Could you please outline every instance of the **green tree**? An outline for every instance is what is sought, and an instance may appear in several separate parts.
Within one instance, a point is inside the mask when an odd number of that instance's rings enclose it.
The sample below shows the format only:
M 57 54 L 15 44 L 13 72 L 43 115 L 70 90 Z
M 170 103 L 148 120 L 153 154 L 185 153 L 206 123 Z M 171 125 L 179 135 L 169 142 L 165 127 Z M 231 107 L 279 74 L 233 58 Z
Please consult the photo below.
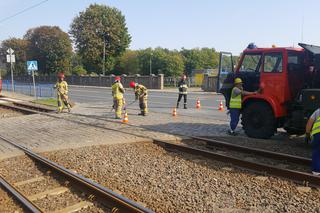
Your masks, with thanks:
M 139 60 L 138 55 L 138 51 L 130 50 L 128 50 L 118 59 L 114 69 L 113 73 L 117 75 L 124 74 L 128 74 L 130 75 L 135 74 L 139 74 L 140 72 Z
M 181 55 L 178 51 L 171 51 L 167 49 L 159 48 L 154 49 L 148 48 L 149 49 L 141 50 L 139 52 L 139 60 L 141 71 L 142 74 L 147 75 L 150 73 L 150 60 L 151 58 L 152 68 L 152 74 L 159 74 L 159 71 L 160 72 L 167 76 L 176 76 L 181 75 L 184 69 L 184 65 L 182 56 Z
M 26 52 L 29 44 L 27 40 L 16 38 L 12 38 L 2 41 L 1 46 L 1 50 L 0 50 L 2 55 L 6 55 L 7 54 L 6 51 L 10 48 L 14 49 L 14 53 L 16 61 L 14 65 L 15 71 L 14 69 L 14 74 L 17 75 L 22 75 L 27 74 L 26 65 L 27 57 Z
M 76 65 L 78 66 L 73 67 L 72 72 L 72 74 L 80 76 L 83 75 L 87 74 L 87 72 L 84 68 L 84 67 L 80 65 Z
M 85 68 L 90 71 L 96 71 L 101 74 L 103 67 L 103 55 L 104 43 L 106 43 L 106 59 L 105 64 L 108 71 L 112 69 L 116 60 L 126 49 L 129 46 L 131 39 L 126 26 L 125 18 L 119 10 L 115 8 L 106 6 L 105 5 L 91 4 L 84 12 L 80 12 L 79 16 L 75 17 L 71 25 L 70 33 L 73 37 L 77 48 L 77 50 L 83 61 Z
M 71 74 L 71 64 L 72 48 L 71 41 L 67 33 L 63 32 L 59 27 L 55 26 L 42 26 L 37 28 L 29 29 L 24 37 L 29 43 L 27 55 L 27 60 L 37 60 L 38 64 L 39 74 L 50 74 L 58 72 L 63 71 L 67 74 Z
M 219 56 L 218 52 L 216 52 L 214 48 L 203 48 L 201 49 L 197 48 L 188 50 L 183 48 L 181 51 L 181 55 L 182 54 L 184 59 L 185 69 L 189 75 L 191 74 L 192 70 L 197 69 L 210 69 L 217 68 L 218 66 Z

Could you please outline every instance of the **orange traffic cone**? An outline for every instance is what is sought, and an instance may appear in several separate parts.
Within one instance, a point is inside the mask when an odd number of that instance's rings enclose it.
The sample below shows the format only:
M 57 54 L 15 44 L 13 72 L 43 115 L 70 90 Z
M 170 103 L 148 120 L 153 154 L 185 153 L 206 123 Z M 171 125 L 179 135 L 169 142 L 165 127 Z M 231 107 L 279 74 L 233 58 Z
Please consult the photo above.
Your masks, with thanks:
M 196 106 L 197 109 L 200 109 L 201 106 L 200 101 L 201 100 L 197 99 Z
M 172 114 L 172 116 L 175 116 L 173 117 L 177 116 L 177 112 L 176 108 L 174 108 Z
M 220 111 L 224 111 L 223 102 L 221 100 L 219 106 L 218 110 Z
M 126 113 L 125 112 L 124 117 L 122 121 L 124 123 L 128 123 L 128 114 Z

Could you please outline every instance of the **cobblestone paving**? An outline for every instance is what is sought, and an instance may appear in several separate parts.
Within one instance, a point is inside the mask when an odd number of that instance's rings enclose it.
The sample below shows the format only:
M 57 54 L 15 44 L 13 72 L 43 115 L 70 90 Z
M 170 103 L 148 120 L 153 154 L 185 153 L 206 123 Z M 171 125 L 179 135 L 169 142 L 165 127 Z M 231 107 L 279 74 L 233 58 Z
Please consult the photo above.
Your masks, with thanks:
M 87 125 L 83 125 L 63 120 L 40 115 L 29 115 L 27 116 L 23 116 L 5 119 L 0 119 L 0 135 L 13 140 L 20 144 L 37 151 L 47 151 L 95 145 L 105 144 L 136 142 L 146 141 L 146 139 L 139 137 L 99 128 L 91 127 Z M 2 159 L 21 154 L 18 150 L 12 147 L 6 143 L 0 140 L 0 159 Z

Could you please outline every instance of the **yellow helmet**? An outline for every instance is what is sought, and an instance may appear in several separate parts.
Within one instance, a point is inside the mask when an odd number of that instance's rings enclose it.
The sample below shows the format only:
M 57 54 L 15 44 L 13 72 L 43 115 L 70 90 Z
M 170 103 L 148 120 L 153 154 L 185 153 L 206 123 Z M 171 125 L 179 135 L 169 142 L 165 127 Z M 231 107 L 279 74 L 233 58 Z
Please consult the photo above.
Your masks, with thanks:
M 241 79 L 242 78 L 235 78 L 234 83 L 234 84 L 238 84 L 243 83 Z

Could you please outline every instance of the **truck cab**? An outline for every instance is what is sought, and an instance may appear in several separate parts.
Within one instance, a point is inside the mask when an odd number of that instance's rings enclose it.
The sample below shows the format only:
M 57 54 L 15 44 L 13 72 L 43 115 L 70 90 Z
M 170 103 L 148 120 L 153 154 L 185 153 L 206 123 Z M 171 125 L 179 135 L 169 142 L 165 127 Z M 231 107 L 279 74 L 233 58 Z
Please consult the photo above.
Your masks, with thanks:
M 302 48 L 279 47 L 265 48 L 258 48 L 251 43 L 243 52 L 240 57 L 239 63 L 236 65 L 235 70 L 229 69 L 227 73 L 224 68 L 228 58 L 232 61 L 232 56 L 224 52 L 220 53 L 220 58 L 218 82 L 218 89 L 224 96 L 226 100 L 226 106 L 229 107 L 230 96 L 234 79 L 238 77 L 242 79 L 243 83 L 243 89 L 247 91 L 261 91 L 260 93 L 243 97 L 242 112 L 242 124 L 245 132 L 248 136 L 256 138 L 271 138 L 278 129 L 283 127 L 289 134 L 303 134 L 308 116 L 319 107 L 320 94 L 319 90 L 320 86 L 318 81 L 320 69 L 317 59 L 320 54 L 320 47 L 303 44 L 299 44 Z M 316 98 L 311 101 L 310 97 Z

